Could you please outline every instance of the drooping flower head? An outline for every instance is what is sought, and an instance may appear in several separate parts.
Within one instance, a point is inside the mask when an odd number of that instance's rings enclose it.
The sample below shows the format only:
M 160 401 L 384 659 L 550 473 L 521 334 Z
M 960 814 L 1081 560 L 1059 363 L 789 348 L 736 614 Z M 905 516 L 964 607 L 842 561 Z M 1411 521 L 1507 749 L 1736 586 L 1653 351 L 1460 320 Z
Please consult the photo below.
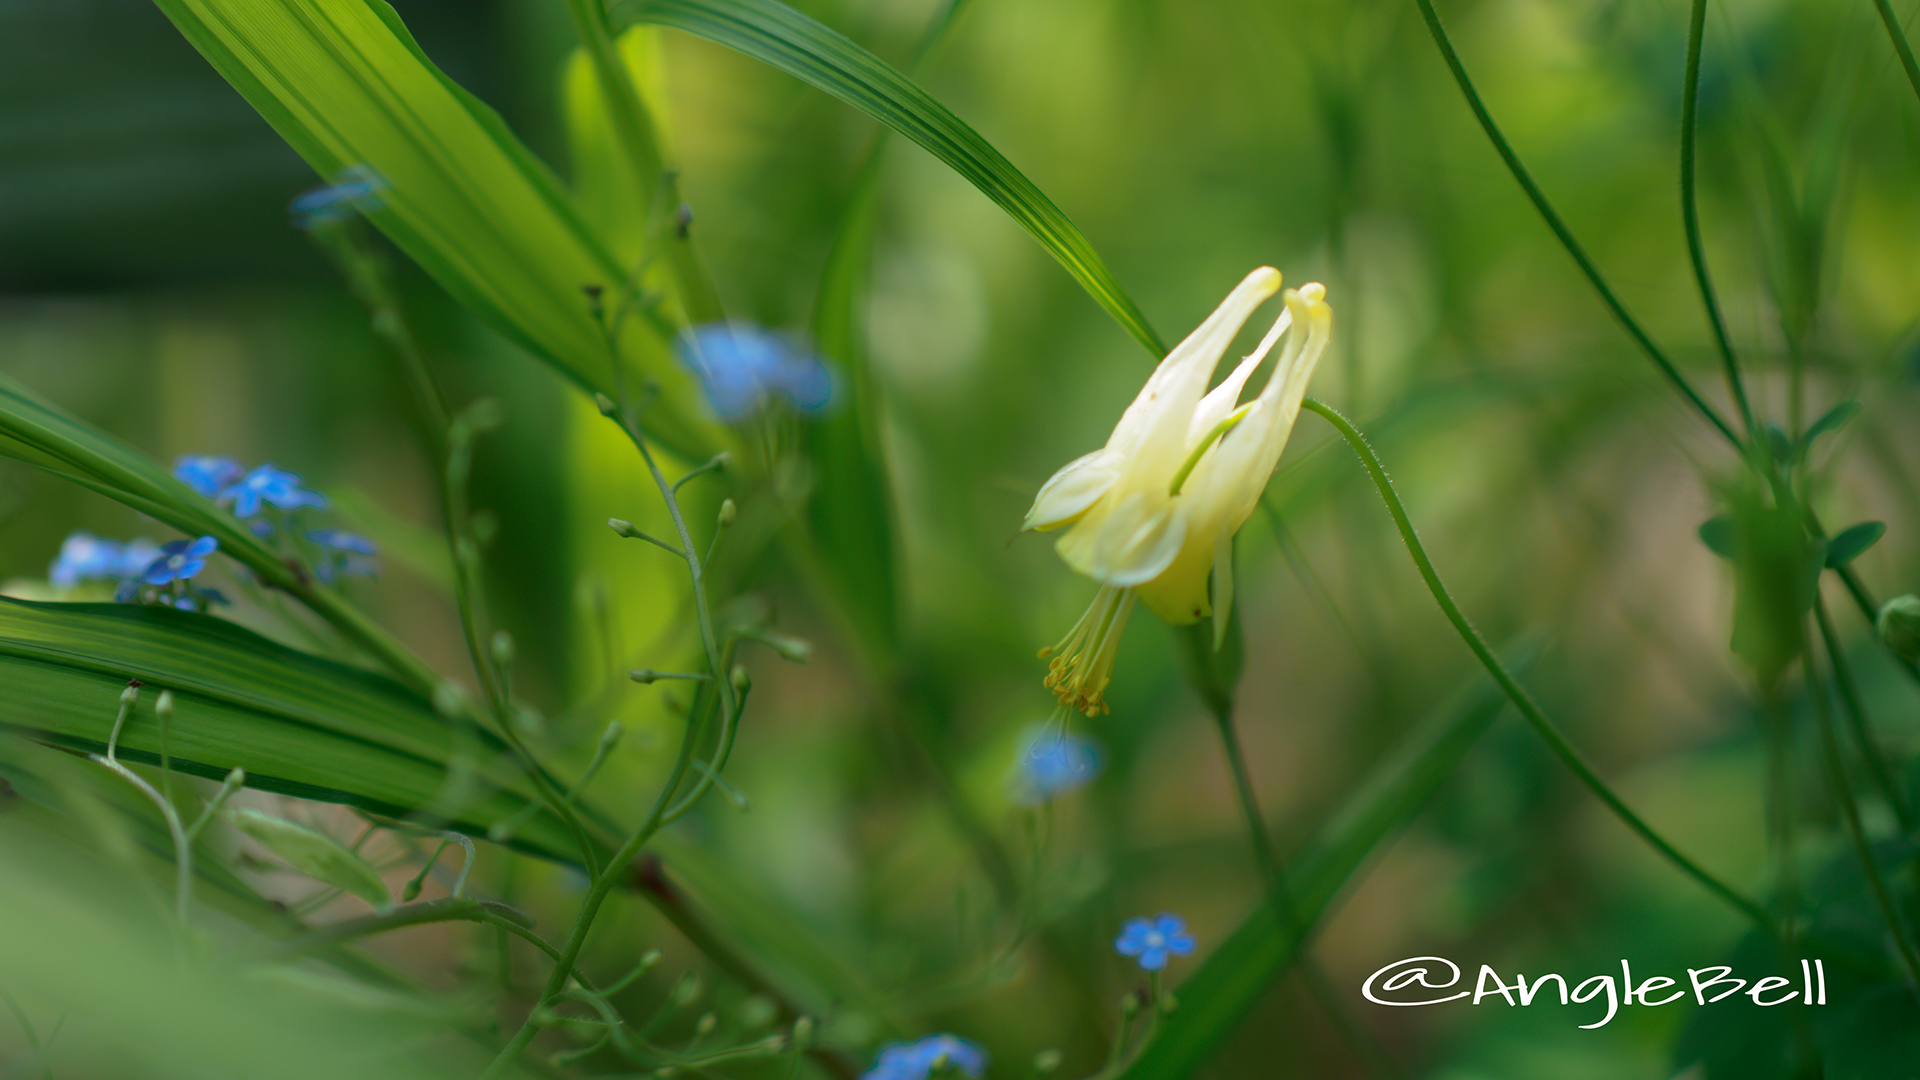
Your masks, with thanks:
M 1142 969 L 1152 972 L 1163 971 L 1172 955 L 1189 956 L 1196 948 L 1195 940 L 1186 930 L 1183 919 L 1176 915 L 1163 913 L 1152 919 L 1139 917 L 1128 920 L 1115 942 L 1115 950 L 1122 955 L 1136 958 Z
M 1116 425 L 1105 447 L 1068 463 L 1041 487 L 1022 529 L 1066 529 L 1055 547 L 1067 565 L 1103 585 L 1087 614 L 1059 645 L 1042 653 L 1053 658 L 1047 682 L 1063 705 L 1094 716 L 1107 710 L 1102 698 L 1118 641 L 1136 598 L 1169 623 L 1184 625 L 1212 615 L 1217 645 L 1225 633 L 1232 597 L 1232 537 L 1251 515 L 1281 454 L 1309 382 L 1330 337 L 1332 317 L 1323 286 L 1314 283 L 1282 294 L 1287 307 L 1258 346 L 1213 390 L 1206 389 L 1220 357 L 1254 309 L 1281 289 L 1280 272 L 1264 266 L 1249 274 L 1210 317 L 1163 360 Z M 1283 334 L 1288 340 L 1257 397 L 1240 403 L 1245 385 Z
M 241 518 L 249 518 L 259 513 L 263 501 L 283 510 L 291 511 L 307 505 L 323 510 L 329 505 L 324 495 L 300 487 L 301 478 L 296 474 L 279 470 L 270 464 L 264 464 L 250 472 L 243 478 L 220 492 L 219 499 L 222 503 L 231 501 L 234 514 Z
M 968 1040 L 946 1033 L 924 1037 L 913 1043 L 896 1043 L 883 1048 L 874 1067 L 862 1076 L 861 1080 L 927 1080 L 938 1066 L 944 1071 L 956 1070 L 970 1077 L 978 1078 L 985 1069 L 988 1057 L 985 1049 Z
M 682 363 L 698 377 L 714 410 L 727 419 L 738 419 L 756 410 L 769 395 L 780 395 L 802 412 L 814 412 L 828 407 L 835 391 L 832 375 L 821 360 L 781 336 L 745 323 L 718 323 L 689 328 L 676 343 L 676 353 Z
M 1052 726 L 1030 735 L 1020 756 L 1015 795 L 1024 803 L 1037 804 L 1082 787 L 1098 775 L 1101 765 L 1099 748 L 1091 739 Z

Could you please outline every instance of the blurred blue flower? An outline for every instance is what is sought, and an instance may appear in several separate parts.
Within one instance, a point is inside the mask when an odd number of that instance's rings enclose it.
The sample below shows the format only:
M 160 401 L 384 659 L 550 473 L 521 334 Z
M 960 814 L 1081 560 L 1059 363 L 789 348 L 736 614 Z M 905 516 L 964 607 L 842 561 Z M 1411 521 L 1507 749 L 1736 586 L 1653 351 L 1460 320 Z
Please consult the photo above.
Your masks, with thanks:
M 220 502 L 232 500 L 234 513 L 240 518 L 249 518 L 259 513 L 263 500 L 283 510 L 293 510 L 306 505 L 323 509 L 329 504 L 323 495 L 300 487 L 301 478 L 296 474 L 279 470 L 270 464 L 263 464 L 220 493 Z
M 1019 760 L 1017 795 L 1023 802 L 1038 803 L 1083 786 L 1099 774 L 1101 763 L 1098 745 L 1091 739 L 1058 729 L 1041 729 L 1030 737 Z
M 338 551 L 372 557 L 377 554 L 375 545 L 367 538 L 341 530 L 329 529 L 320 529 L 307 532 L 308 539 L 321 546 Z
M 894 1044 L 882 1049 L 876 1064 L 860 1080 L 927 1080 L 936 1065 L 959 1071 L 970 1077 L 979 1077 L 985 1069 L 988 1055 L 983 1048 L 969 1041 L 947 1033 L 942 1033 L 925 1037 L 913 1043 Z
M 192 541 L 180 540 L 161 546 L 161 554 L 148 565 L 140 580 L 146 584 L 157 586 L 177 581 L 184 582 L 192 578 L 204 568 L 206 558 L 218 548 L 217 540 L 211 536 L 203 536 Z
M 72 588 L 84 579 L 121 579 L 138 578 L 161 552 L 160 546 L 143 538 L 127 544 L 101 539 L 83 531 L 70 534 L 63 543 L 60 553 L 49 569 L 49 582 L 59 588 Z
M 209 498 L 216 498 L 245 473 L 245 468 L 233 459 L 215 456 L 191 455 L 178 458 L 174 464 L 173 475 L 199 493 Z
M 1195 950 L 1195 940 L 1187 932 L 1183 920 L 1176 915 L 1163 913 L 1153 919 L 1135 918 L 1129 920 L 1115 941 L 1116 951 L 1125 956 L 1137 957 L 1141 967 L 1148 971 L 1159 971 L 1165 968 L 1171 955 L 1189 955 Z
M 345 220 L 357 214 L 380 209 L 384 203 L 379 193 L 387 187 L 385 180 L 369 166 L 362 164 L 348 167 L 337 174 L 333 184 L 306 192 L 292 200 L 288 208 L 294 226 L 304 229 Z
M 779 394 L 803 412 L 819 411 L 831 404 L 834 394 L 834 378 L 823 362 L 779 335 L 747 324 L 715 324 L 689 328 L 679 338 L 674 349 L 682 364 L 699 377 L 710 403 L 721 416 L 735 420 L 755 410 L 767 394 Z
M 315 566 L 315 574 L 322 582 L 330 583 L 338 576 L 374 577 L 377 573 L 376 546 L 366 538 L 343 530 L 320 529 L 307 532 L 308 539 L 323 548 L 327 557 Z

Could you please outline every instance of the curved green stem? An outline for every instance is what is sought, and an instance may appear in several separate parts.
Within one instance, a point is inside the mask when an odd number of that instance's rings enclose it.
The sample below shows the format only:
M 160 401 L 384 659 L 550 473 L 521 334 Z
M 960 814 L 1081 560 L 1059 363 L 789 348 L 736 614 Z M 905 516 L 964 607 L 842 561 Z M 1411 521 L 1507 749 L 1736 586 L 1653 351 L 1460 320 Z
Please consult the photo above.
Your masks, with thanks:
M 1486 109 L 1451 44 L 1431 0 L 1416 0 L 1431 34 L 1470 107 L 1498 154 L 1551 230 L 1571 256 L 1618 321 L 1677 391 L 1733 446 L 1741 447 L 1741 439 L 1719 414 L 1697 393 L 1626 309 L 1521 162 Z
M 1356 452 L 1382 498 L 1422 578 L 1439 607 L 1471 651 L 1547 746 L 1619 819 L 1670 862 L 1723 901 L 1737 909 L 1771 935 L 1779 939 L 1780 931 L 1763 909 L 1682 854 L 1640 818 L 1606 785 L 1502 664 L 1460 610 L 1435 571 L 1388 476 L 1362 434 L 1339 412 L 1314 398 L 1306 398 L 1301 407 L 1319 415 L 1335 427 Z
M 1823 601 L 1816 595 L 1814 611 L 1837 687 L 1855 739 L 1883 796 L 1893 811 L 1903 834 L 1912 835 L 1915 825 L 1912 811 L 1900 790 L 1892 769 L 1869 725 L 1864 704 Z
M 1829 776 L 1857 857 L 1882 916 L 1915 985 L 1920 987 L 1920 956 L 1896 905 L 1889 893 L 1859 815 L 1858 807 L 1846 775 L 1824 686 L 1818 676 L 1813 649 L 1810 642 L 1802 655 L 1808 694 L 1813 704 Z
M 1737 407 L 1748 439 L 1752 439 L 1756 430 L 1755 420 L 1711 282 L 1698 221 L 1696 193 L 1696 147 L 1699 79 L 1706 7 L 1706 0 L 1693 0 L 1691 13 L 1682 107 L 1680 158 L 1680 179 L 1683 220 L 1689 255 L 1697 284 L 1722 360 L 1728 389 Z
M 1920 97 L 1920 67 L 1888 0 L 1873 0 L 1909 81 L 1917 96 Z

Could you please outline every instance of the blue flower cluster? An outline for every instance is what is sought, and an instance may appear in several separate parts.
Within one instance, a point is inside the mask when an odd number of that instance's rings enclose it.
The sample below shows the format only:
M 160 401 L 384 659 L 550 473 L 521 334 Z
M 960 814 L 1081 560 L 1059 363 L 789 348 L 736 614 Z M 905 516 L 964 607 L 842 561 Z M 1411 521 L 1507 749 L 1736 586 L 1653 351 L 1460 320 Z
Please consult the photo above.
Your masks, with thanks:
M 1082 787 L 1098 775 L 1102 764 L 1098 744 L 1089 738 L 1061 730 L 1043 729 L 1029 739 L 1019 759 L 1015 795 L 1020 802 L 1037 804 Z
M 288 524 L 290 531 L 297 532 L 285 516 L 305 508 L 324 510 L 330 505 L 324 495 L 303 487 L 301 477 L 266 463 L 250 471 L 231 458 L 196 455 L 180 457 L 174 465 L 174 476 L 199 493 L 231 509 L 238 518 L 248 519 L 248 527 L 255 535 L 266 539 L 277 531 L 274 518 Z M 313 549 L 299 553 L 311 560 L 316 578 L 327 583 L 349 576 L 373 577 L 377 574 L 376 548 L 368 539 L 343 530 L 324 528 L 304 532 Z M 270 508 L 276 513 L 261 517 Z
M 802 412 L 820 412 L 833 402 L 835 388 L 833 376 L 822 360 L 778 335 L 745 323 L 718 323 L 688 328 L 674 346 L 680 362 L 698 377 L 713 408 L 725 419 L 739 419 L 758 409 L 770 396 L 780 396 Z
M 979 1077 L 984 1071 L 988 1058 L 987 1052 L 977 1044 L 950 1034 L 943 1033 L 925 1037 L 913 1043 L 894 1044 L 882 1049 L 875 1066 L 862 1076 L 861 1080 L 926 1080 L 938 1070 L 944 1072 L 956 1070 L 970 1077 Z
M 1194 952 L 1197 943 L 1185 928 L 1183 919 L 1176 915 L 1163 913 L 1150 920 L 1141 916 L 1127 921 L 1115 942 L 1115 950 L 1122 955 L 1137 958 L 1142 969 L 1152 972 L 1163 971 L 1172 955 L 1186 956 Z
M 118 581 L 115 598 L 123 602 L 158 603 L 186 610 L 205 611 L 210 604 L 228 602 L 216 591 L 187 585 L 204 567 L 207 559 L 219 546 L 212 535 L 160 545 L 143 538 L 124 544 L 77 531 L 64 541 L 59 555 L 49 569 L 49 582 L 62 590 L 74 589 L 88 581 Z

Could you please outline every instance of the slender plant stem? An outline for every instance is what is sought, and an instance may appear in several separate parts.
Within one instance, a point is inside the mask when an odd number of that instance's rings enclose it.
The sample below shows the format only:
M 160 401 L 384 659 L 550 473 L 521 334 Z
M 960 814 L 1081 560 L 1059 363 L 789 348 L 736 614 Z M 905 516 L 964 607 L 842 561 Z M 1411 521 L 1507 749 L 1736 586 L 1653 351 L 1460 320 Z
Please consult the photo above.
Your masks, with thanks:
M 1742 440 L 1718 413 L 1698 394 L 1627 310 L 1516 155 L 1481 100 L 1448 37 L 1431 0 L 1416 0 L 1430 33 L 1470 107 L 1500 157 L 1551 230 L 1588 279 L 1617 320 L 1678 392 L 1735 448 L 1742 446 Z
M 1680 185 L 1684 230 L 1695 279 L 1722 359 L 1728 390 L 1737 407 L 1747 438 L 1751 441 L 1756 431 L 1755 419 L 1744 386 L 1736 357 L 1728 336 L 1711 281 L 1698 220 L 1696 189 L 1696 160 L 1698 93 L 1706 7 L 1706 0 L 1693 0 L 1689 32 L 1682 107 L 1680 156 Z
M 1683 872 L 1778 939 L 1781 933 L 1767 912 L 1691 860 L 1651 828 L 1606 785 L 1496 657 L 1450 596 L 1425 552 L 1403 506 L 1378 459 L 1360 432 L 1339 412 L 1314 398 L 1305 398 L 1302 407 L 1323 417 L 1338 430 L 1358 455 L 1384 502 L 1425 584 L 1449 622 L 1513 704 L 1555 755 L 1628 827 Z
M 1909 81 L 1917 96 L 1920 97 L 1920 67 L 1888 0 L 1874 0 L 1875 6 L 1887 31 Z
M 1855 739 L 1883 796 L 1893 811 L 1903 834 L 1910 835 L 1914 832 L 1913 812 L 1902 795 L 1892 769 L 1871 729 L 1864 704 L 1823 600 L 1816 596 L 1814 611 L 1835 681 Z
M 1399 1077 L 1403 1072 L 1345 1007 L 1326 972 L 1307 951 L 1305 939 L 1308 929 L 1302 923 L 1282 866 L 1276 854 L 1254 791 L 1230 709 L 1215 710 L 1214 717 L 1257 862 L 1281 927 L 1295 938 L 1294 958 L 1308 989 L 1367 1068 L 1384 1076 Z
M 1858 859 L 1885 922 L 1894 939 L 1914 985 L 1920 987 L 1920 957 L 1886 885 L 1861 821 L 1857 804 L 1847 777 L 1826 692 L 1817 672 L 1814 652 L 1810 642 L 1802 655 L 1808 694 L 1813 704 L 1830 779 Z

